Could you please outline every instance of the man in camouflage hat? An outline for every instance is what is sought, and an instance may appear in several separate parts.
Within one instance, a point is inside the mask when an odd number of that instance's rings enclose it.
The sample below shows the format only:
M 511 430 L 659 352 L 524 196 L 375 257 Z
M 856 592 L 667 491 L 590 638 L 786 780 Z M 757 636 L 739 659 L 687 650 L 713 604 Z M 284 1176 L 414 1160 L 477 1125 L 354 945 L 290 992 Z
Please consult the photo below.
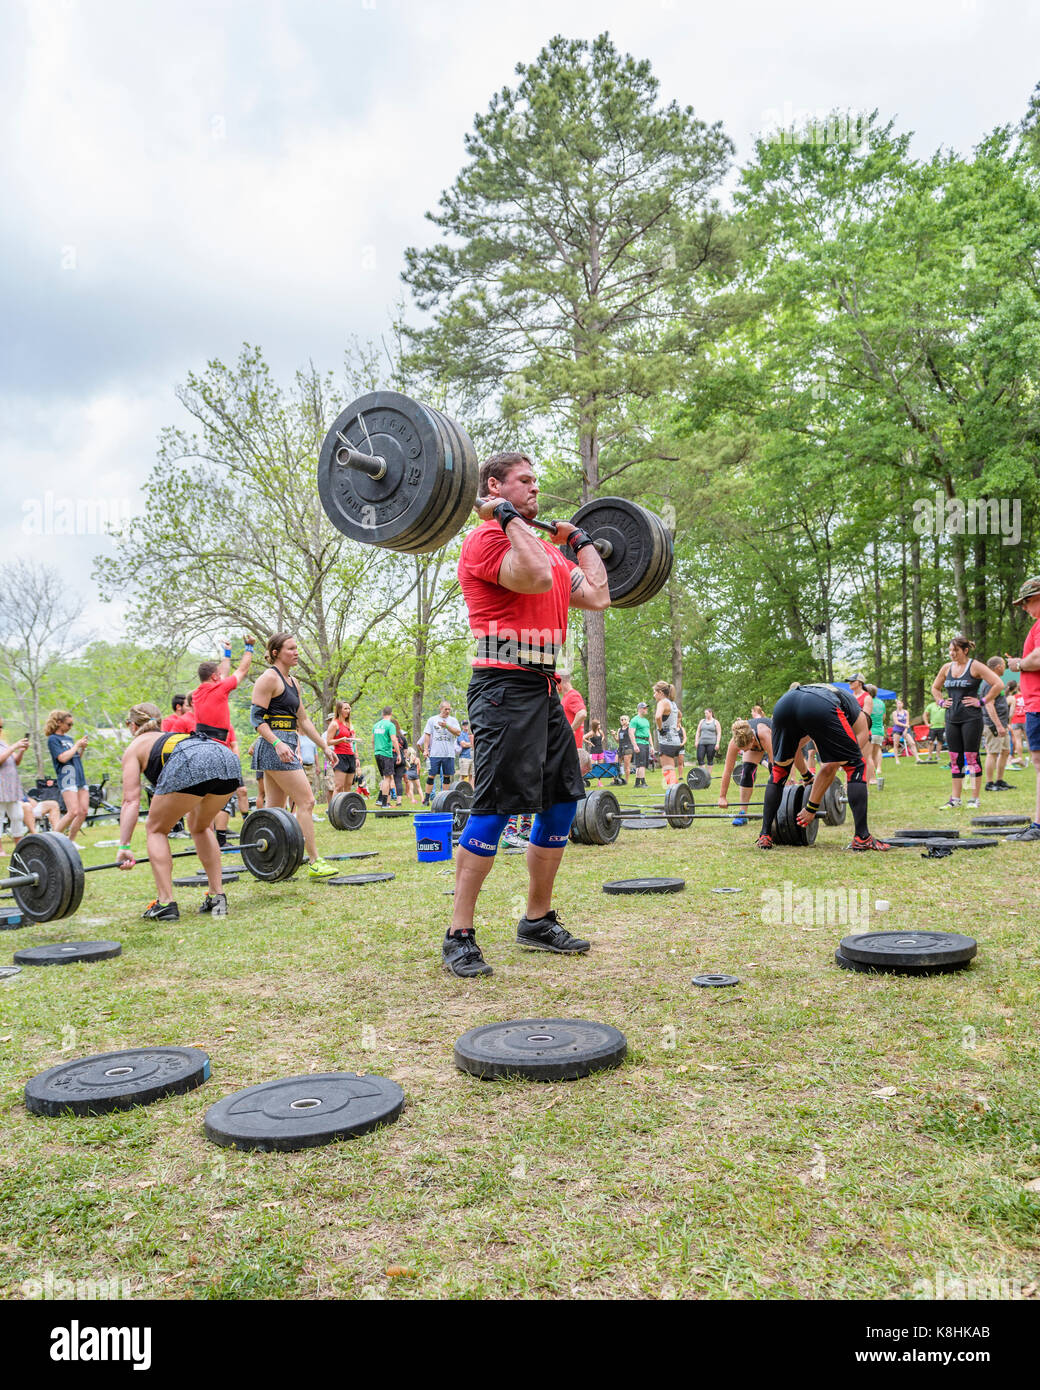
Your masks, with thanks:
M 1008 670 L 1020 673 L 1020 690 L 1025 702 L 1026 718 L 1026 741 L 1037 776 L 1036 798 L 1033 821 L 1024 831 L 1008 838 L 1012 841 L 1040 841 L 1040 575 L 1024 581 L 1015 601 L 1034 621 L 1026 636 L 1021 657 L 1006 655 Z

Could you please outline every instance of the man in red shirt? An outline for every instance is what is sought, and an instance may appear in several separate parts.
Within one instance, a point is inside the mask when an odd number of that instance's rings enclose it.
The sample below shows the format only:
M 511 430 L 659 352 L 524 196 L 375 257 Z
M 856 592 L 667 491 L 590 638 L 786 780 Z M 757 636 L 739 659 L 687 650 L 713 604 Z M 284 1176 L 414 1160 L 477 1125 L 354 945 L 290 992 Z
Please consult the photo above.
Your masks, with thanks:
M 228 697 L 244 678 L 250 668 L 254 647 L 254 639 L 247 634 L 244 638 L 244 654 L 235 672 L 230 675 L 231 643 L 225 643 L 221 662 L 206 661 L 199 664 L 198 671 L 200 685 L 192 694 L 191 699 L 196 721 L 194 731 L 231 747 L 231 725 Z
M 1021 673 L 1020 691 L 1025 703 L 1026 717 L 1026 741 L 1037 776 L 1036 798 L 1033 821 L 1023 832 L 1008 838 L 1012 841 L 1040 841 L 1040 575 L 1027 580 L 1021 587 L 1015 605 L 1020 605 L 1034 621 L 1024 641 L 1022 657 L 1006 656 L 1008 669 Z
M 530 457 L 519 452 L 494 455 L 481 466 L 476 509 L 482 523 L 464 539 L 457 571 L 477 648 L 466 702 L 474 742 L 475 782 L 473 805 L 457 851 L 453 920 L 442 946 L 443 967 L 460 979 L 492 973 L 475 940 L 473 921 L 477 897 L 494 861 L 500 837 L 511 814 L 536 811 L 527 852 L 529 880 L 526 911 L 517 928 L 517 943 L 528 948 L 569 954 L 587 952 L 590 944 L 568 933 L 551 907 L 552 891 L 577 803 L 585 794 L 575 739 L 560 701 L 554 676 L 556 656 L 565 646 L 568 608 L 603 610 L 609 606 L 609 588 L 603 563 L 586 532 L 560 521 L 550 541 L 524 523 L 537 515 L 538 486 Z M 567 543 L 578 557 L 576 565 L 560 552 Z
M 587 711 L 582 695 L 573 685 L 570 674 L 564 673 L 559 676 L 559 691 L 564 712 L 574 735 L 577 748 L 583 748 L 584 727 Z
M 187 695 L 174 695 L 172 699 L 172 715 L 168 716 L 162 721 L 161 732 L 172 732 L 189 733 L 194 731 L 196 723 L 194 714 L 190 706 L 191 697 Z

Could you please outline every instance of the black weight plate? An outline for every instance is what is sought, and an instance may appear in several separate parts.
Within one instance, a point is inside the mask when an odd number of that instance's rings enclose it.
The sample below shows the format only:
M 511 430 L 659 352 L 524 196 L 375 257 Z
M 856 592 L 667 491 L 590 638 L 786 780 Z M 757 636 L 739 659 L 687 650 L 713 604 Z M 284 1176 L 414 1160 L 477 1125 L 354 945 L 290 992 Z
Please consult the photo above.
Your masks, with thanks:
M 1019 827 L 981 826 L 983 827 L 976 827 L 975 833 L 977 836 L 998 838 L 1007 838 L 1015 835 L 1019 833 Z
M 404 1093 L 396 1083 L 380 1076 L 334 1072 L 311 1074 L 267 1082 L 227 1096 L 209 1108 L 204 1118 L 205 1135 L 214 1143 L 244 1150 L 295 1151 L 357 1136 L 398 1119 L 404 1104 Z
M 444 467 L 442 486 L 428 513 L 428 525 L 421 535 L 413 535 L 409 545 L 410 553 L 428 553 L 446 544 L 463 528 L 476 498 L 479 464 L 472 443 L 457 421 L 440 411 L 427 407 L 428 412 L 438 424 L 443 441 Z
M 596 539 L 608 539 L 613 547 L 612 554 L 604 559 L 610 590 L 611 604 L 615 607 L 636 606 L 653 596 L 666 581 L 671 568 L 672 552 L 671 538 L 655 517 L 640 506 L 622 498 L 604 497 L 585 503 L 570 520 Z M 564 552 L 570 559 L 575 559 L 568 546 Z
M 665 796 L 665 812 L 669 825 L 674 829 L 685 829 L 691 826 L 694 816 L 694 796 L 687 782 L 678 782 L 668 787 Z
M 666 828 L 668 824 L 667 820 L 653 817 L 637 817 L 620 820 L 620 827 L 626 830 L 656 830 Z
M 16 965 L 0 966 L 0 980 L 11 978 L 21 973 L 21 967 Z
M 832 826 L 838 826 L 845 823 L 847 815 L 847 791 L 846 786 L 837 776 L 825 792 L 821 805 L 821 811 L 825 824 Z
M 16 885 L 12 888 L 14 899 L 23 915 L 30 921 L 45 922 L 61 919 L 77 911 L 83 895 L 84 871 L 79 854 L 66 837 L 59 834 L 46 833 L 25 835 L 11 853 L 10 875 L 35 874 L 40 877 L 38 883 Z
M 617 839 L 621 829 L 620 810 L 618 801 L 613 792 L 606 788 L 600 788 L 595 790 L 587 800 L 584 823 L 588 838 L 592 843 L 607 845 L 614 843 Z
M 586 827 L 586 809 L 589 797 L 577 801 L 575 816 L 571 826 L 570 837 L 575 843 L 586 844 L 593 843 Z
M 357 831 L 364 827 L 368 811 L 366 799 L 359 792 L 349 791 L 332 798 L 336 803 L 336 815 L 335 828 L 344 831 Z M 332 818 L 330 813 L 330 823 Z
M 318 881 L 331 885 L 358 885 L 393 880 L 396 876 L 393 872 L 362 874 L 352 875 L 340 875 L 323 879 Z
M 992 837 L 988 839 L 980 838 L 908 838 L 901 835 L 892 838 L 888 842 L 900 848 L 915 848 L 919 849 L 942 848 L 953 850 L 966 850 L 997 847 L 999 841 Z
M 686 781 L 692 790 L 703 790 L 709 788 L 711 781 L 711 770 L 705 766 L 694 766 L 689 770 Z
M 112 958 L 121 954 L 121 943 L 112 941 L 79 941 L 54 944 L 31 948 L 24 948 L 15 952 L 13 958 L 15 963 L 24 965 L 45 966 L 82 962 L 92 962 Z
M 482 1079 L 523 1078 L 541 1081 L 577 1079 L 599 1070 L 619 1066 L 627 1052 L 626 1039 L 620 1031 L 607 1024 L 571 1019 L 529 1019 L 482 1025 L 463 1034 L 455 1044 L 454 1059 L 456 1067 Z
M 887 966 L 867 964 L 850 959 L 839 948 L 835 950 L 835 962 L 844 969 L 861 973 L 876 974 L 884 973 L 905 976 L 924 976 L 954 972 L 967 968 L 971 961 L 967 960 L 944 965 L 920 966 Z
M 865 965 L 911 967 L 946 965 L 966 962 L 975 956 L 978 947 L 975 939 L 961 934 L 940 932 L 891 931 L 851 935 L 841 939 L 840 950 L 846 958 Z
M 437 793 L 432 799 L 430 811 L 437 814 L 451 814 L 453 818 L 453 831 L 463 831 L 469 816 L 469 807 L 472 797 L 467 800 L 465 794 L 456 786 Z
M 334 829 L 339 830 L 345 828 L 339 824 L 339 813 L 340 798 L 344 793 L 336 793 L 329 798 L 326 809 L 326 814 L 329 825 Z
M 983 825 L 1004 827 L 1019 826 L 1027 826 L 1030 822 L 1030 818 L 1026 816 L 1002 815 L 988 815 L 972 818 L 971 823 L 974 827 Z
M 253 877 L 266 882 L 280 882 L 292 877 L 302 864 L 305 853 L 305 845 L 301 828 L 295 818 L 284 808 L 266 807 L 250 813 L 244 820 L 240 844 L 243 866 Z
M 800 782 L 793 783 L 789 780 L 785 786 L 772 828 L 774 838 L 778 844 L 797 846 L 811 846 L 817 839 L 820 817 L 815 816 L 806 828 L 797 823 L 796 817 L 801 808 L 808 788 Z
M 611 895 L 650 893 L 676 893 L 685 889 L 685 880 L 676 878 L 652 878 L 648 877 L 613 881 L 603 883 L 603 891 Z
M 208 877 L 204 874 L 191 875 L 172 879 L 173 886 L 185 887 L 208 886 Z M 239 870 L 232 872 L 221 872 L 222 886 L 237 882 L 241 875 Z
M 913 829 L 904 829 L 896 831 L 895 835 L 901 839 L 931 839 L 948 840 L 960 838 L 960 830 L 945 828 L 935 830 Z
M 725 974 L 702 974 L 692 978 L 693 985 L 704 987 L 724 987 L 733 986 L 739 983 L 739 977 Z
M 445 464 L 442 436 L 438 424 L 423 406 L 398 393 L 380 390 L 364 396 L 347 407 L 333 423 L 321 447 L 318 466 L 318 490 L 323 509 L 336 528 L 355 541 L 396 549 L 409 546 L 410 536 L 427 534 L 436 508 L 430 504 L 442 487 Z M 355 469 L 341 466 L 337 460 L 342 445 L 341 434 L 359 452 L 384 457 L 387 467 L 386 475 L 378 481 Z
M 82 1058 L 56 1066 L 32 1078 L 25 1087 L 25 1105 L 31 1113 L 53 1116 L 64 1114 L 93 1115 L 122 1110 L 151 1103 L 166 1096 L 186 1093 L 203 1084 L 210 1076 L 210 1058 L 198 1048 L 158 1047 L 126 1050 Z
M 379 851 L 366 851 L 364 852 L 358 852 L 338 854 L 329 854 L 322 856 L 329 861 L 341 861 L 363 859 L 374 857 L 378 857 Z

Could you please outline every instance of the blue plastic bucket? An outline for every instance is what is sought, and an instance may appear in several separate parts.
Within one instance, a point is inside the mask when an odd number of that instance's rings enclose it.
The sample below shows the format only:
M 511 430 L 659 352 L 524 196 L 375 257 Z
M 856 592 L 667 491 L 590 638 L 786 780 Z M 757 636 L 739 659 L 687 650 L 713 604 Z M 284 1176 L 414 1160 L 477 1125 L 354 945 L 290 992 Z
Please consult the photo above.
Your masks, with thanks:
M 417 843 L 417 854 L 418 862 L 434 862 L 452 859 L 453 853 L 452 837 L 453 815 L 437 813 L 415 814 L 414 820 Z

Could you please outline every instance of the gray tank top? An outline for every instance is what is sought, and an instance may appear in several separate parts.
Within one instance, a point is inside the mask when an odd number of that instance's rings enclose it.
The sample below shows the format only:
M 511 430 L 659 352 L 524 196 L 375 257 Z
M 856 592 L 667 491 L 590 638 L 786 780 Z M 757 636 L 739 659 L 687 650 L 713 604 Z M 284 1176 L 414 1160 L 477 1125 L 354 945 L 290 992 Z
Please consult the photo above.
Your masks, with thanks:
M 659 733 L 659 742 L 672 745 L 680 743 L 677 706 L 674 700 L 670 702 L 670 713 L 663 718 Z

